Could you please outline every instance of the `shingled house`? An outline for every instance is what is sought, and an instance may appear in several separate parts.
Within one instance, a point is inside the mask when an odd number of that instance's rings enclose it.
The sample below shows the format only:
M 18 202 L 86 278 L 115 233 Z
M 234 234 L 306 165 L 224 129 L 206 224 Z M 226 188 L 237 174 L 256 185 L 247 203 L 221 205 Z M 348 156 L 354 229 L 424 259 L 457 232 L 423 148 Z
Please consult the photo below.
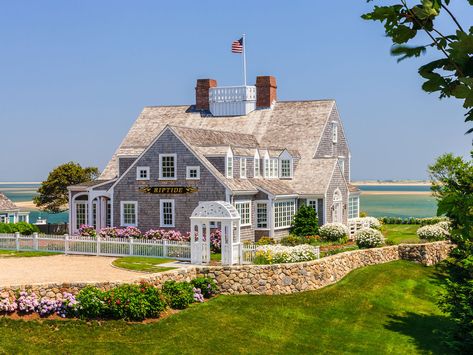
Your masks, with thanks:
M 241 238 L 253 240 L 263 236 L 278 238 L 287 234 L 295 211 L 302 203 L 311 206 L 317 211 L 320 224 L 331 222 L 348 223 L 348 219 L 358 217 L 359 209 L 359 190 L 350 184 L 350 154 L 344 130 L 334 100 L 292 101 L 277 101 L 275 77 L 259 76 L 255 86 L 219 87 L 213 79 L 198 79 L 196 89 L 196 101 L 195 105 L 145 107 L 97 181 L 69 187 L 71 233 L 75 233 L 81 224 L 94 225 L 97 229 L 108 226 L 136 226 L 143 230 L 165 228 L 189 231 L 191 213 L 200 201 L 226 201 L 234 204 L 241 216 Z
M 2 193 L 0 193 L 0 223 L 10 223 L 25 222 L 29 222 L 29 212 L 21 211 L 19 207 L 14 204 L 11 200 Z

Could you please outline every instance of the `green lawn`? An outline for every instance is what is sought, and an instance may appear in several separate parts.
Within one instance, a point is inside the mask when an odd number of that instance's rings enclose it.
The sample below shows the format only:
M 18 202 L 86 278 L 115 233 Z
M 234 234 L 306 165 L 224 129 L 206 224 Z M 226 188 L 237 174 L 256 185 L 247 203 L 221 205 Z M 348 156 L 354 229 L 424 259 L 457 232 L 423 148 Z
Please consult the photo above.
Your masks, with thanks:
M 90 322 L 76 321 L 57 321 L 31 322 L 0 319 L 0 353 L 121 353 L 206 354 L 217 353 L 300 354 L 329 353 L 396 354 L 445 353 L 449 351 L 442 345 L 441 334 L 452 325 L 436 306 L 439 277 L 433 268 L 405 261 L 397 261 L 386 264 L 368 267 L 354 271 L 338 283 L 320 290 L 291 295 L 275 296 L 220 296 L 204 304 L 195 304 L 191 308 L 157 322 L 148 324 L 129 324 L 119 321 Z
M 387 239 L 392 241 L 396 244 L 407 243 L 418 243 L 421 241 L 416 234 L 417 229 L 421 226 L 417 225 L 401 224 L 387 224 L 382 227 L 383 233 Z
M 61 253 L 52 252 L 32 251 L 21 251 L 19 252 L 11 250 L 0 250 L 0 258 L 5 257 L 29 257 L 46 256 L 57 255 Z
M 176 268 L 173 267 L 166 267 L 158 266 L 161 264 L 176 261 L 172 259 L 162 258 L 136 257 L 124 257 L 114 260 L 112 263 L 114 266 L 126 269 L 135 271 L 139 271 L 153 273 L 166 271 L 171 270 Z

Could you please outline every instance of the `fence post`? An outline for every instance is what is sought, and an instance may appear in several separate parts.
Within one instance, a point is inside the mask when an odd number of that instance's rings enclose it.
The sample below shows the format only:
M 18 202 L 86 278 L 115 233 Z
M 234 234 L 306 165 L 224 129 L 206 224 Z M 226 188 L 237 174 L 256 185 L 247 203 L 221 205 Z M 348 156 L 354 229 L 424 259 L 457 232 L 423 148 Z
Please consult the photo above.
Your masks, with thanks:
M 133 237 L 129 237 L 129 254 L 130 256 L 134 255 L 133 245 L 134 241 Z
M 69 236 L 68 234 L 64 234 L 64 251 L 65 255 L 67 255 L 69 250 Z
M 97 235 L 96 238 L 97 243 L 96 248 L 96 255 L 99 256 L 100 254 L 100 243 L 101 239 L 100 235 Z
M 19 232 L 15 232 L 15 239 L 16 247 L 16 251 L 20 251 L 20 242 L 19 237 L 20 239 L 20 234 Z
M 162 239 L 163 247 L 163 257 L 167 257 L 168 255 L 168 243 L 167 239 Z
M 33 248 L 36 252 L 38 249 L 38 233 L 36 232 L 34 233 L 33 234 Z

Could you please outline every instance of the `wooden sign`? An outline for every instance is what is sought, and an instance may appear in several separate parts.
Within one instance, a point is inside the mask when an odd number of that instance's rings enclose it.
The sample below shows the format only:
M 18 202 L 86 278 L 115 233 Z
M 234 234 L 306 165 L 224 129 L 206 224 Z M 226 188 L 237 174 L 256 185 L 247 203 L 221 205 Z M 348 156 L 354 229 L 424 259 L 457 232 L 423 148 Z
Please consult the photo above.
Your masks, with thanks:
M 143 187 L 139 188 L 139 191 L 146 193 L 155 194 L 182 194 L 193 193 L 198 191 L 198 187 L 184 186 L 161 186 L 157 187 L 145 186 L 147 187 Z

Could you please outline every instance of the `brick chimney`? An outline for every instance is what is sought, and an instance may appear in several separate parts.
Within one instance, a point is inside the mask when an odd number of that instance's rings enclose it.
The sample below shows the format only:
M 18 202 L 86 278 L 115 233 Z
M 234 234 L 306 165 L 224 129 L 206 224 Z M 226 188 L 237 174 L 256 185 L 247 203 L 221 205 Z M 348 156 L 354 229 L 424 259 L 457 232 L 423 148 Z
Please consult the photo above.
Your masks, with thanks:
M 258 108 L 266 108 L 271 107 L 273 103 L 277 100 L 277 91 L 276 78 L 272 76 L 257 76 L 256 81 L 256 93 L 257 97 L 256 106 Z
M 209 89 L 217 86 L 217 81 L 213 79 L 197 79 L 196 88 L 195 86 L 196 94 L 196 104 L 195 106 L 196 110 L 209 110 Z

